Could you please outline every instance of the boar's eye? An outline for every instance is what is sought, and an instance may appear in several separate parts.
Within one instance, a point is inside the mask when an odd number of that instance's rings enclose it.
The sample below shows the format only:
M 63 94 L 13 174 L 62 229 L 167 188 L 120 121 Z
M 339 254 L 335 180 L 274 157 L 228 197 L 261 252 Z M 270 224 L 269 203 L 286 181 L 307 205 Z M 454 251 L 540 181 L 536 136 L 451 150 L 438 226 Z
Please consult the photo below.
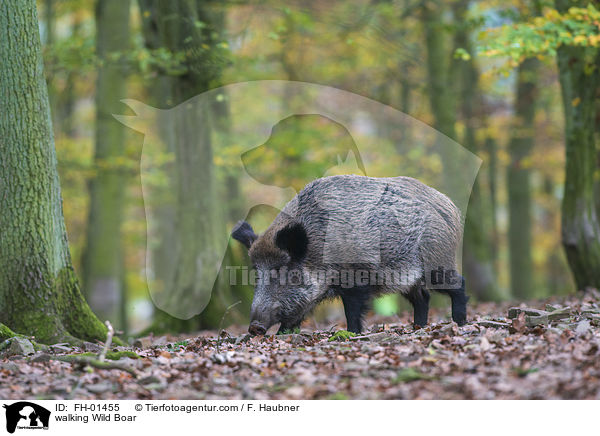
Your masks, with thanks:
M 276 246 L 285 251 L 290 255 L 292 261 L 298 261 L 303 259 L 306 255 L 308 243 L 308 237 L 304 226 L 300 223 L 297 222 L 288 224 L 277 232 L 275 239 Z

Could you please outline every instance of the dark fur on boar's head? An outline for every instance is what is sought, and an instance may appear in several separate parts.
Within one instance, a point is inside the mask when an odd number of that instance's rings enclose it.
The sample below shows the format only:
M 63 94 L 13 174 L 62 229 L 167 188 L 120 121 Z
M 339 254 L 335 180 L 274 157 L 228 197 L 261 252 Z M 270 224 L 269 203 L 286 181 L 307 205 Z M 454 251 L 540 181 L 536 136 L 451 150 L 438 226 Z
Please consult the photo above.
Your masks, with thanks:
M 296 328 L 318 303 L 328 298 L 341 297 L 346 315 L 348 330 L 358 333 L 362 330 L 362 317 L 373 297 L 384 293 L 401 292 L 414 307 L 414 322 L 417 327 L 427 325 L 430 289 L 445 293 L 451 298 L 453 320 L 462 326 L 466 321 L 465 281 L 457 272 L 456 255 L 462 236 L 462 223 L 460 211 L 447 196 L 416 180 L 408 177 L 381 178 L 347 175 L 321 178 L 310 183 L 288 203 L 263 234 L 257 236 L 247 221 L 238 223 L 232 233 L 233 238 L 245 245 L 258 276 L 251 311 L 249 333 L 264 335 L 269 327 L 280 322 L 280 331 Z

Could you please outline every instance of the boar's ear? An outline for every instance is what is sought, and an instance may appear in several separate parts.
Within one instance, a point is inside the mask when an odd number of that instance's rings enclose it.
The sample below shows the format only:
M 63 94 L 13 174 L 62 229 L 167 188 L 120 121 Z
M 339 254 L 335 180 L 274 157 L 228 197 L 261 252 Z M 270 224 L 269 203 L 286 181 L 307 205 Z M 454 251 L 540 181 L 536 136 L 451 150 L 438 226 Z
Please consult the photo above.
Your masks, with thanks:
M 293 261 L 298 261 L 303 259 L 306 255 L 308 243 L 308 237 L 304 226 L 300 223 L 295 222 L 287 225 L 277 232 L 275 239 L 276 246 L 289 253 L 290 256 Z
M 249 249 L 253 243 L 258 237 L 254 232 L 251 226 L 245 221 L 239 221 L 234 228 L 231 234 L 232 237 L 240 242 L 244 245 Z

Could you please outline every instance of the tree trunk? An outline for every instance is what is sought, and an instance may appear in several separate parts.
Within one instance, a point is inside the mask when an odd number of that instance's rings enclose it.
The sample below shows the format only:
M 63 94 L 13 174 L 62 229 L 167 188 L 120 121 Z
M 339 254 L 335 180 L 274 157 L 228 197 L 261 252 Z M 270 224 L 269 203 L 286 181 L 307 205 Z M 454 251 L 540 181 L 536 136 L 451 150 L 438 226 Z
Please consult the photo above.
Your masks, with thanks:
M 64 88 L 55 96 L 57 112 L 55 115 L 58 125 L 55 124 L 56 130 L 69 137 L 74 137 L 76 133 L 75 119 L 75 105 L 76 101 L 75 86 L 78 80 L 78 74 L 75 68 L 69 68 L 65 74 L 64 82 L 65 82 Z M 81 12 L 73 14 L 71 28 L 71 35 L 75 38 L 81 38 L 82 16 Z
M 155 255 L 156 259 L 165 258 L 166 253 L 171 253 L 171 262 L 175 261 L 172 287 L 169 298 L 176 302 L 192 298 L 197 290 L 197 276 L 202 273 L 202 266 L 221 261 L 215 258 L 215 237 L 219 220 L 215 199 L 216 190 L 211 139 L 211 108 L 195 104 L 193 110 L 187 111 L 164 128 L 172 138 L 170 145 L 175 158 L 176 178 L 171 184 L 178 190 L 174 212 L 159 211 L 161 225 L 173 233 L 171 240 L 163 240 Z M 154 97 L 160 105 L 174 106 L 198 95 L 217 85 L 222 66 L 217 59 L 211 59 L 213 47 L 219 40 L 222 23 L 218 16 L 202 2 L 184 0 L 177 2 L 150 0 L 139 0 L 144 19 L 143 27 L 146 44 L 150 49 L 165 48 L 174 53 L 185 53 L 185 74 L 170 76 L 161 73 L 164 86 Z M 201 316 L 186 320 L 177 319 L 160 310 L 156 312 L 154 327 L 156 331 L 167 328 L 176 331 L 188 331 L 197 329 L 201 325 L 215 327 L 222 314 L 211 313 L 215 293 L 211 301 Z M 162 269 L 158 266 L 155 273 L 160 274 Z M 207 316 L 213 317 L 206 323 Z
M 455 91 L 450 79 L 451 46 L 447 43 L 451 36 L 445 28 L 446 24 L 443 19 L 445 9 L 439 0 L 434 0 L 426 3 L 423 9 L 423 23 L 424 21 L 427 55 L 427 64 L 430 106 L 434 116 L 436 129 L 452 139 L 456 138 L 455 122 L 456 120 Z
M 485 172 L 490 170 L 489 165 L 484 165 L 473 185 L 465 222 L 463 267 L 472 293 L 482 300 L 500 301 L 502 296 L 496 282 L 494 263 L 494 254 L 495 249 L 492 245 L 492 209 L 489 195 L 484 191 L 482 182 L 485 178 Z M 460 112 L 465 124 L 464 135 L 462 141 L 465 147 L 475 155 L 480 151 L 481 146 L 476 139 L 476 130 L 483 127 L 486 121 L 481 108 L 482 102 L 479 85 L 479 73 L 473 56 L 470 60 L 457 60 L 455 67 L 459 78 L 458 83 L 460 87 Z M 455 4 L 454 9 L 454 19 L 457 26 L 455 38 L 455 47 L 465 48 L 469 53 L 473 53 L 466 17 L 469 1 L 464 0 Z
M 428 80 L 430 84 L 429 96 L 431 109 L 434 115 L 434 127 L 452 139 L 457 140 L 455 125 L 458 106 L 455 101 L 459 95 L 462 103 L 460 107 L 466 126 L 463 143 L 471 152 L 476 153 L 478 148 L 475 139 L 475 125 L 478 121 L 475 106 L 478 96 L 477 87 L 478 75 L 473 61 L 466 62 L 461 60 L 453 63 L 453 48 L 447 41 L 454 37 L 455 44 L 468 49 L 470 44 L 468 32 L 462 23 L 468 2 L 464 1 L 454 5 L 454 13 L 455 25 L 459 26 L 455 34 L 451 36 L 445 29 L 444 10 L 440 2 L 429 2 L 424 8 L 424 17 L 427 53 Z M 490 245 L 489 213 L 481 191 L 479 180 L 477 178 L 473 185 L 465 222 L 463 250 L 463 273 L 467 279 L 469 292 L 484 300 L 497 300 L 501 298 L 496 285 Z M 450 165 L 445 171 L 447 178 L 445 184 L 449 187 L 449 192 L 457 192 L 461 184 L 460 176 L 461 171 L 452 155 L 442 156 L 445 165 Z
M 497 146 L 496 140 L 492 137 L 488 136 L 485 141 L 485 150 L 486 150 L 489 162 L 487 166 L 488 168 L 488 181 L 490 196 L 490 214 L 491 220 L 490 224 L 491 228 L 491 244 L 490 248 L 492 261 L 493 261 L 494 273 L 497 277 L 499 267 L 498 262 L 498 249 L 500 241 L 499 240 L 497 218 L 498 202 L 497 197 L 497 173 L 498 169 Z
M 96 87 L 96 126 L 94 168 L 94 174 L 90 182 L 90 204 L 87 228 L 87 242 L 83 258 L 83 281 L 85 293 L 92 309 L 102 319 L 108 319 L 119 329 L 126 329 L 126 321 L 121 319 L 120 304 L 124 301 L 123 278 L 123 260 L 121 242 L 121 228 L 126 180 L 123 168 L 119 167 L 125 156 L 125 127 L 112 117 L 112 113 L 118 113 L 121 105 L 120 100 L 126 96 L 125 67 L 120 63 L 110 58 L 116 53 L 123 50 L 127 45 L 129 37 L 129 7 L 131 3 L 127 0 L 98 0 L 96 7 L 97 38 L 96 43 L 97 54 L 101 62 L 98 72 Z
M 78 338 L 92 340 L 105 338 L 106 328 L 92 312 L 83 298 L 71 262 L 62 210 L 62 203 L 46 83 L 44 78 L 40 39 L 35 0 L 3 0 L 0 5 L 0 111 L 0 249 L 0 320 L 18 333 L 36 336 L 37 341 L 48 342 L 74 341 Z
M 595 91 L 599 84 L 600 53 L 597 48 L 560 46 L 557 52 L 557 60 L 565 118 L 566 164 L 565 184 L 562 205 L 562 243 L 578 289 L 589 287 L 600 288 L 600 225 L 595 203 L 594 184 L 594 175 L 597 168 L 597 152 L 594 135 L 597 110 Z M 586 7 L 587 1 L 572 2 L 565 0 L 556 0 L 558 11 L 564 11 L 572 6 Z
M 528 58 L 518 67 L 516 96 L 514 105 L 515 109 L 511 140 L 509 144 L 510 163 L 507 170 L 507 187 L 509 211 L 509 224 L 508 229 L 511 289 L 512 296 L 524 300 L 534 297 L 533 264 L 531 248 L 532 244 L 532 227 L 530 173 L 528 160 L 534 143 L 535 128 L 534 123 L 535 119 L 537 91 L 539 60 L 534 58 Z

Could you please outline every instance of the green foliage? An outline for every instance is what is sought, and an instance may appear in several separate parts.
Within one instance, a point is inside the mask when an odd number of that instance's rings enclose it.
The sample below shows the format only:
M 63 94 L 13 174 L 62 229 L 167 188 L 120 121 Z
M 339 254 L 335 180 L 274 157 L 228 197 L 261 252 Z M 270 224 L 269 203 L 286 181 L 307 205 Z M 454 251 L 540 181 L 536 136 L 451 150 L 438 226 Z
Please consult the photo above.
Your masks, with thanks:
M 555 9 L 549 8 L 544 10 L 542 16 L 531 17 L 525 21 L 514 24 L 508 24 L 501 27 L 486 31 L 481 35 L 484 45 L 480 48 L 480 52 L 483 56 L 494 57 L 509 57 L 508 68 L 515 67 L 528 57 L 555 57 L 557 50 L 560 46 L 590 47 L 593 51 L 600 46 L 600 11 L 590 2 L 586 8 L 574 7 L 569 8 L 565 13 L 561 13 Z

